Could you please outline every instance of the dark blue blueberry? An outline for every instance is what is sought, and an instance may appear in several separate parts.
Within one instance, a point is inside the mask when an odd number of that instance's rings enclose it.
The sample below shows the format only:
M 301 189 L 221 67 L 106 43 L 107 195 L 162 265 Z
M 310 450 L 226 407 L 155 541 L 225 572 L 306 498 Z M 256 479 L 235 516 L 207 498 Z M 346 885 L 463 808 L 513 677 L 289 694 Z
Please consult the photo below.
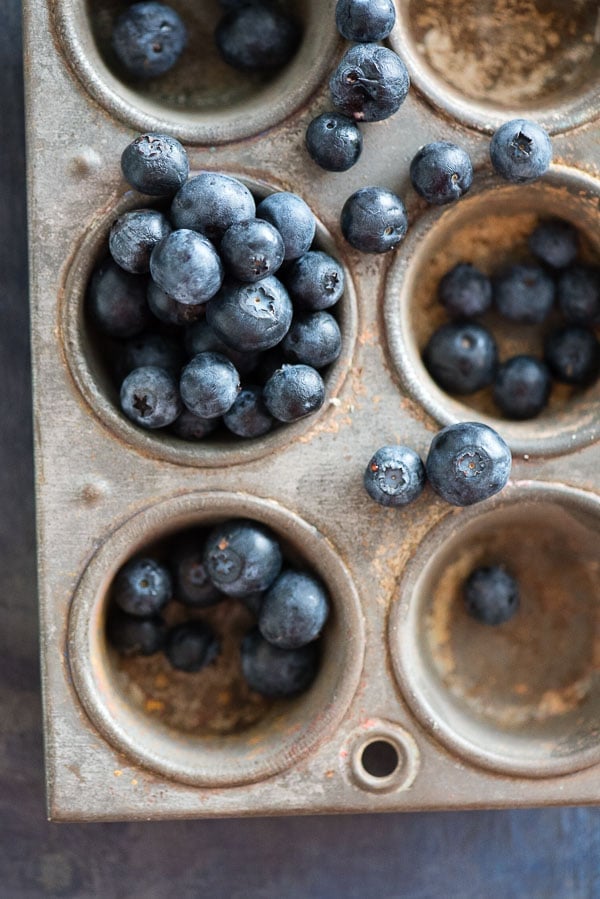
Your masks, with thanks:
M 498 493 L 506 485 L 511 471 L 512 459 L 509 447 L 496 431 L 486 425 L 475 422 L 461 422 L 444 428 L 433 438 L 426 462 L 426 473 L 431 486 L 445 501 L 456 506 L 467 506 L 484 500 Z
M 221 353 L 205 352 L 194 356 L 182 372 L 180 383 L 181 398 L 187 409 L 201 418 L 209 419 L 221 417 L 232 405 L 240 390 L 239 375 L 234 365 Z
M 280 267 L 284 259 L 284 248 L 283 241 L 278 231 L 268 222 L 255 218 L 246 221 L 234 223 L 224 234 L 219 251 L 228 274 L 240 281 L 253 283 L 275 273 Z
M 242 284 L 235 282 L 225 282 L 221 290 L 207 305 L 207 321 L 219 338 L 232 348 L 241 352 L 249 352 L 266 349 L 274 346 L 282 340 L 290 327 L 293 311 L 289 295 L 279 280 L 271 275 L 254 284 Z
M 527 420 L 535 417 L 543 410 L 548 401 L 552 384 L 548 368 L 542 361 L 530 356 L 522 355 L 511 358 L 499 366 L 493 386 L 493 394 L 494 400 L 504 415 L 508 418 L 518 420 Z
M 277 419 L 284 422 L 293 422 L 317 411 L 323 405 L 325 397 L 325 386 L 322 378 L 314 368 L 301 364 L 299 365 L 285 365 L 274 373 L 264 386 L 263 398 L 269 412 Z
M 392 50 L 373 43 L 355 45 L 345 53 L 330 79 L 329 86 L 334 106 L 357 121 L 372 122 L 384 120 L 394 114 L 400 107 L 408 94 L 410 83 L 408 72 L 403 62 Z
M 405 237 L 408 226 L 408 221 L 406 209 L 401 199 L 389 190 L 378 187 L 360 188 L 346 200 L 341 213 L 341 230 L 346 240 L 359 251 L 370 253 L 383 253 L 394 249 Z
M 137 2 L 125 10 L 117 19 L 112 34 L 112 47 L 119 61 L 128 74 L 137 79 L 150 79 L 162 75 L 173 67 L 179 58 L 187 42 L 187 33 L 184 23 L 176 12 L 167 5 L 156 2 Z
M 205 316 L 205 304 L 195 304 L 181 303 L 171 297 L 151 279 L 147 291 L 147 300 L 150 310 L 154 316 L 164 323 L 179 326 L 193 323 Z
M 224 174 L 213 172 L 203 172 L 185 183 L 173 199 L 171 210 L 171 218 L 176 228 L 190 229 L 198 232 L 214 242 L 220 241 L 227 229 L 236 222 L 254 218 L 256 211 L 255 202 L 249 190 L 240 181 Z
M 262 436 L 270 431 L 274 423 L 273 418 L 268 411 L 262 399 L 262 388 L 254 385 L 248 385 L 241 390 L 232 406 L 224 416 L 223 421 L 228 430 L 240 437 L 247 438 L 254 438 Z
M 545 343 L 544 358 L 554 378 L 563 383 L 575 385 L 586 385 L 594 381 L 598 375 L 600 367 L 600 344 L 592 332 L 582 327 L 576 326 L 569 326 L 557 330 L 550 334 Z
M 136 424 L 147 429 L 155 429 L 165 427 L 173 423 L 182 411 L 182 405 L 175 377 L 165 369 L 150 365 L 135 369 L 128 374 L 121 385 L 120 394 L 120 405 L 124 414 Z
M 259 352 L 239 352 L 226 345 L 218 336 L 205 319 L 195 323 L 186 330 L 185 337 L 185 348 L 190 357 L 207 351 L 220 353 L 225 356 L 233 363 L 240 375 L 247 375 L 257 367 L 260 357 Z
M 266 594 L 261 606 L 258 623 L 261 634 L 270 643 L 282 649 L 295 649 L 310 643 L 319 637 L 329 614 L 329 599 L 327 591 L 321 581 L 311 575 L 298 571 L 288 570 L 280 574 Z
M 167 568 L 152 558 L 139 558 L 128 561 L 119 571 L 114 581 L 113 588 L 113 600 L 119 608 L 130 615 L 142 617 L 147 617 L 155 615 L 171 600 L 173 591 L 171 577 Z
M 244 639 L 241 646 L 241 658 L 243 675 L 251 690 L 269 698 L 285 698 L 297 695 L 307 690 L 314 680 L 318 671 L 319 661 L 318 644 L 313 642 L 297 649 L 286 650 L 273 646 L 265 640 L 258 631 L 252 631 Z
M 523 119 L 515 119 L 504 124 L 493 135 L 490 146 L 490 157 L 494 170 L 503 178 L 514 183 L 525 183 L 535 181 L 547 171 L 552 159 L 552 145 L 547 132 L 537 124 Z
M 141 193 L 152 196 L 173 196 L 187 180 L 189 171 L 189 161 L 184 147 L 174 138 L 164 134 L 146 133 L 139 136 L 126 147 L 121 158 L 121 167 L 123 175 L 128 184 Z
M 128 614 L 114 607 L 108 614 L 106 632 L 108 641 L 121 655 L 130 656 L 140 655 L 145 656 L 153 655 L 163 648 L 166 634 L 166 626 L 164 620 L 159 616 L 143 618 Z
M 140 274 L 150 272 L 150 257 L 153 250 L 158 243 L 172 231 L 171 226 L 163 214 L 155 210 L 147 209 L 140 209 L 124 213 L 112 226 L 109 237 L 109 250 L 115 262 L 122 268 L 131 273 Z
M 165 645 L 165 656 L 173 668 L 190 673 L 198 671 L 212 663 L 218 655 L 220 649 L 219 644 L 212 630 L 204 623 L 198 620 L 193 620 L 176 625 L 168 630 Z
M 185 361 L 184 353 L 178 341 L 168 336 L 155 333 L 146 333 L 127 341 L 122 348 L 119 361 L 119 371 L 122 379 L 135 369 L 148 366 L 156 367 L 165 370 L 174 376 L 178 376 Z
M 498 312 L 506 318 L 526 324 L 535 324 L 543 322 L 550 312 L 554 303 L 556 290 L 554 280 L 542 267 L 534 263 L 523 263 L 512 265 L 493 279 L 493 299 Z
M 291 61 L 300 42 L 301 32 L 296 21 L 270 4 L 254 1 L 233 9 L 225 15 L 219 23 L 215 32 L 216 45 L 224 60 L 233 67 L 241 71 L 254 72 L 279 69 Z
M 287 359 L 293 363 L 303 363 L 319 370 L 330 364 L 338 358 L 341 352 L 342 340 L 340 329 L 335 319 L 328 312 L 318 311 L 293 321 L 289 331 L 284 340 L 282 346 Z
M 582 325 L 593 325 L 600 322 L 600 269 L 595 267 L 580 265 L 574 265 L 560 273 L 557 286 L 557 296 L 560 309 L 566 320 L 570 323 Z
M 145 330 L 151 323 L 151 316 L 146 299 L 147 279 L 126 272 L 111 260 L 106 260 L 95 270 L 89 285 L 87 297 L 87 306 L 93 322 L 103 333 L 116 338 L 126 338 L 135 336 Z
M 309 125 L 306 134 L 306 145 L 310 156 L 319 166 L 328 171 L 335 172 L 343 172 L 349 170 L 358 160 L 361 154 L 363 142 L 361 131 L 352 119 L 339 113 L 329 112 L 320 115 L 313 119 Z
M 219 290 L 223 280 L 223 269 L 220 259 L 211 243 L 199 234 L 191 230 L 182 229 L 173 232 L 162 240 L 155 248 L 151 255 L 150 269 L 153 280 L 171 297 L 181 303 L 194 305 L 206 302 Z
M 464 600 L 468 613 L 482 623 L 490 625 L 498 625 L 510 620 L 519 608 L 519 589 L 516 581 L 502 566 L 487 566 L 475 569 L 469 576 L 464 586 Z
M 383 40 L 389 35 L 395 23 L 396 15 L 393 0 L 337 0 L 335 16 L 337 29 L 345 39 L 355 42 L 375 42 Z
M 240 598 L 269 589 L 280 572 L 282 564 L 282 556 L 278 540 L 267 527 L 256 522 L 244 519 L 232 519 L 217 527 L 209 534 L 205 547 L 204 562 L 210 578 L 216 587 L 222 592 L 230 596 Z
M 206 534 L 202 532 L 197 532 L 179 539 L 171 560 L 175 586 L 175 596 L 177 600 L 187 606 L 199 608 L 211 606 L 219 602 L 223 597 L 209 578 L 203 559 Z
M 290 265 L 283 276 L 291 297 L 295 306 L 305 311 L 326 309 L 336 304 L 341 298 L 344 292 L 345 282 L 344 269 L 336 259 L 321 251 L 309 251 L 301 256 Z
M 473 179 L 473 170 L 471 161 L 466 151 L 454 144 L 444 141 L 428 143 L 419 150 L 410 163 L 410 176 L 412 184 L 417 193 L 431 204 L 444 205 L 458 199 L 470 189 Z
M 488 277 L 472 265 L 467 263 L 459 263 L 442 278 L 439 285 L 439 299 L 451 317 L 468 318 L 483 314 L 490 308 L 492 301 L 492 284 Z
M 285 260 L 292 260 L 300 257 L 309 250 L 315 236 L 316 228 L 316 218 L 304 200 L 296 194 L 285 192 L 277 192 L 266 197 L 259 203 L 256 209 L 257 217 L 268 222 L 275 227 L 283 239 L 285 255 Z
M 172 430 L 175 435 L 184 440 L 193 441 L 203 440 L 214 431 L 215 431 L 219 424 L 219 418 L 204 419 L 198 416 L 186 409 L 184 409 L 172 426 Z
M 443 325 L 434 332 L 425 348 L 423 355 L 424 364 L 434 381 L 443 389 L 453 394 L 468 395 L 491 384 L 495 374 L 497 363 L 497 350 L 495 341 L 491 333 L 481 325 L 466 320 Z
M 576 228 L 569 222 L 557 219 L 542 221 L 531 234 L 528 241 L 531 252 L 540 260 L 555 269 L 561 269 L 571 264 L 577 256 L 579 245 L 579 236 Z
M 421 459 L 415 451 L 405 446 L 390 445 L 379 448 L 369 462 L 364 473 L 364 486 L 370 497 L 382 506 L 391 507 L 404 506 L 418 498 L 424 488 L 426 479 L 425 468 Z

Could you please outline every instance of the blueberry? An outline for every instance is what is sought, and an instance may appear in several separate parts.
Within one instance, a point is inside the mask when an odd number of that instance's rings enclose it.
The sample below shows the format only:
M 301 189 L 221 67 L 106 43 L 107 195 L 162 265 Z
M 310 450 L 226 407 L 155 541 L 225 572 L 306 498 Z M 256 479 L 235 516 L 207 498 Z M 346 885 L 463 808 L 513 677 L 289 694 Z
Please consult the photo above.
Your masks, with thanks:
M 172 426 L 172 430 L 175 435 L 184 440 L 193 441 L 203 440 L 217 428 L 219 424 L 219 418 L 204 419 L 198 416 L 186 409 L 184 409 Z
M 554 378 L 563 383 L 584 386 L 596 380 L 600 367 L 600 344 L 592 332 L 582 327 L 576 326 L 569 326 L 556 330 L 550 334 L 545 343 L 544 354 L 545 360 Z
M 268 411 L 262 399 L 262 388 L 254 385 L 248 385 L 241 390 L 232 406 L 224 416 L 223 421 L 228 430 L 240 437 L 247 438 L 255 438 L 264 435 L 270 431 L 274 423 L 273 418 Z
M 185 149 L 175 138 L 163 134 L 147 133 L 139 136 L 126 147 L 121 156 L 121 167 L 123 175 L 128 184 L 141 193 L 152 196 L 173 196 L 186 182 L 189 171 L 189 163 Z
M 549 370 L 543 362 L 531 356 L 521 355 L 507 360 L 498 369 L 493 387 L 493 399 L 507 419 L 524 420 L 533 418 L 539 414 L 547 404 L 552 386 Z
M 558 219 L 553 219 L 541 222 L 531 234 L 528 241 L 530 250 L 538 259 L 555 269 L 561 269 L 573 263 L 578 253 L 579 239 L 577 229 L 569 222 Z
M 383 40 L 389 35 L 395 23 L 396 14 L 393 0 L 337 0 L 335 15 L 337 29 L 345 39 L 355 42 L 375 42 Z
M 535 324 L 543 322 L 547 317 L 553 306 L 556 289 L 552 277 L 540 266 L 534 263 L 522 263 L 513 265 L 501 272 L 493 281 L 493 299 L 498 312 L 506 318 L 526 324 Z
M 389 190 L 378 187 L 360 188 L 346 200 L 341 212 L 341 230 L 346 240 L 359 251 L 370 253 L 383 253 L 393 249 L 402 241 L 406 234 L 408 226 L 408 221 L 406 209 L 401 199 Z
M 354 46 L 345 53 L 330 79 L 329 86 L 334 106 L 357 121 L 372 122 L 384 120 L 391 116 L 400 108 L 408 93 L 410 81 L 406 67 L 400 58 L 391 50 L 374 43 L 367 43 Z
M 95 270 L 89 285 L 87 297 L 87 308 L 94 323 L 103 333 L 116 338 L 129 338 L 141 333 L 151 322 L 151 316 L 146 300 L 147 279 L 124 271 L 113 260 L 106 260 Z
M 324 585 L 316 577 L 299 571 L 288 570 L 280 574 L 266 594 L 261 606 L 258 623 L 261 634 L 269 643 L 283 649 L 296 649 L 318 639 L 329 614 L 329 597 Z
M 109 238 L 109 247 L 111 255 L 116 263 L 122 268 L 129 272 L 138 274 L 147 273 L 150 269 L 150 256 L 155 246 L 172 231 L 171 226 L 163 214 L 155 210 L 145 209 L 128 211 L 118 218 L 111 228 Z
M 464 586 L 464 600 L 468 613 L 482 623 L 490 625 L 498 625 L 510 620 L 519 608 L 519 590 L 518 585 L 514 578 L 501 566 L 487 566 L 475 569 L 469 576 Z
M 184 23 L 176 12 L 167 5 L 156 2 L 137 2 L 132 5 L 119 16 L 115 24 L 112 35 L 112 47 L 120 63 L 130 76 L 139 79 L 150 79 L 162 75 L 173 67 L 179 58 L 187 42 L 187 33 Z
M 221 262 L 212 244 L 205 238 L 191 230 L 181 229 L 172 232 L 157 245 L 151 255 L 150 269 L 153 280 L 170 296 L 181 303 L 194 305 L 206 302 L 218 291 L 223 280 L 223 270 Z
M 592 325 L 600 321 L 600 268 L 581 265 L 572 266 L 563 270 L 560 275 L 557 286 L 557 295 L 559 306 L 564 317 L 570 323 L 582 325 Z
M 309 250 L 315 236 L 316 228 L 316 218 L 304 200 L 296 194 L 285 192 L 277 192 L 266 197 L 259 203 L 256 209 L 257 217 L 268 222 L 276 228 L 283 240 L 284 246 L 285 260 L 292 260 L 301 256 Z
M 242 284 L 235 282 L 225 282 L 223 287 L 207 306 L 207 321 L 219 338 L 234 349 L 243 352 L 249 352 L 271 348 L 282 340 L 290 326 L 293 312 L 290 297 L 281 282 L 273 276 L 269 276 L 254 284 Z
M 147 300 L 150 310 L 154 316 L 164 323 L 179 326 L 193 323 L 205 315 L 205 306 L 201 303 L 196 304 L 182 303 L 171 297 L 151 279 L 147 291 Z
M 306 311 L 327 309 L 336 304 L 342 297 L 345 285 L 345 277 L 343 268 L 337 260 L 322 251 L 308 251 L 291 264 L 284 274 L 285 284 L 289 291 L 294 304 L 299 308 Z
M 466 151 L 454 144 L 444 141 L 428 143 L 419 150 L 410 163 L 410 178 L 415 191 L 429 203 L 436 205 L 444 205 L 458 199 L 471 188 L 473 177 L 473 170 L 471 161 Z
M 206 320 L 202 320 L 195 323 L 186 330 L 185 339 L 185 347 L 190 357 L 207 351 L 220 353 L 228 358 L 234 365 L 241 375 L 247 375 L 257 367 L 259 360 L 259 352 L 239 352 L 228 346 L 218 337 L 216 333 Z
M 301 32 L 296 21 L 269 4 L 253 1 L 233 9 L 222 18 L 215 31 L 215 44 L 226 63 L 239 70 L 247 72 L 258 72 L 278 69 L 290 62 L 293 57 L 300 42 Z
M 225 232 L 220 247 L 220 255 L 227 271 L 232 277 L 244 282 L 256 282 L 276 272 L 280 267 L 284 259 L 284 248 L 283 241 L 278 231 L 268 222 L 256 218 L 235 223 Z
M 298 365 L 285 365 L 274 373 L 265 385 L 263 395 L 264 402 L 270 413 L 277 419 L 284 422 L 292 422 L 316 412 L 323 404 L 325 397 L 325 385 L 319 373 L 312 367 L 302 364 Z
M 215 528 L 208 537 L 205 548 L 204 560 L 210 579 L 220 591 L 230 596 L 241 598 L 269 588 L 279 574 L 282 566 L 282 556 L 279 543 L 272 532 L 266 527 L 256 522 L 243 519 L 233 519 Z
M 484 500 L 498 493 L 506 484 L 510 475 L 512 461 L 510 449 L 498 433 L 486 425 L 474 422 L 461 422 L 444 428 L 433 438 L 426 462 L 426 473 L 431 486 L 445 501 L 456 506 L 467 506 Z
M 450 316 L 460 318 L 464 317 L 468 318 L 485 313 L 490 308 L 492 301 L 492 284 L 488 277 L 472 265 L 467 263 L 459 263 L 446 274 L 440 281 L 438 292 L 440 301 Z
M 440 387 L 448 392 L 460 395 L 468 395 L 491 384 L 495 374 L 497 363 L 497 348 L 492 334 L 483 326 L 467 321 L 459 321 L 446 324 L 437 329 L 431 337 L 423 353 L 424 364 L 431 376 Z
M 265 640 L 258 631 L 252 631 L 242 641 L 241 650 L 242 672 L 247 683 L 252 690 L 266 697 L 275 699 L 291 697 L 306 691 L 314 680 L 318 670 L 319 659 L 318 644 L 313 642 L 297 649 L 286 650 L 273 646 Z
M 141 558 L 131 560 L 124 565 L 117 574 L 113 586 L 113 600 L 119 608 L 130 615 L 142 617 L 148 617 L 157 614 L 172 598 L 172 582 L 170 574 L 167 568 L 152 558 Z
M 251 193 L 240 181 L 224 174 L 212 172 L 203 172 L 185 183 L 174 198 L 171 207 L 171 218 L 176 228 L 190 229 L 198 232 L 212 241 L 218 242 L 230 226 L 237 222 L 253 218 L 256 211 L 255 203 Z
M 201 608 L 211 606 L 219 602 L 223 597 L 209 578 L 203 558 L 206 535 L 200 531 L 186 536 L 179 540 L 171 560 L 174 577 L 176 599 L 187 606 Z
M 514 183 L 525 183 L 535 181 L 547 171 L 552 159 L 552 147 L 550 139 L 545 130 L 535 123 L 522 119 L 515 119 L 504 124 L 494 133 L 490 146 L 490 156 L 493 168 L 503 178 Z
M 166 370 L 149 364 L 133 370 L 125 377 L 120 390 L 120 403 L 122 411 L 136 424 L 146 429 L 155 429 L 165 427 L 173 423 L 183 409 L 175 377 Z
M 221 417 L 231 407 L 240 390 L 239 374 L 233 364 L 224 356 L 218 353 L 204 352 L 193 357 L 181 374 L 180 386 L 181 398 L 187 409 L 199 417 L 208 419 Z
M 341 333 L 336 320 L 328 312 L 318 311 L 293 321 L 289 331 L 282 344 L 284 352 L 288 360 L 293 363 L 303 363 L 317 369 L 322 368 L 330 364 L 338 358 L 341 352 L 342 340 Z
M 107 640 L 121 655 L 130 656 L 140 655 L 145 656 L 153 655 L 163 648 L 166 634 L 166 625 L 160 616 L 155 616 L 144 618 L 134 616 L 115 608 L 110 610 L 107 620 Z
M 404 506 L 418 498 L 424 488 L 426 479 L 425 468 L 421 459 L 415 451 L 405 446 L 391 445 L 379 448 L 369 462 L 364 473 L 364 487 L 371 498 L 382 506 L 391 507 Z
M 178 376 L 184 362 L 184 355 L 179 342 L 168 336 L 155 333 L 145 333 L 126 342 L 122 348 L 119 363 L 119 370 L 121 374 L 121 380 L 135 369 L 148 366 L 160 368 L 165 370 L 174 376 Z
M 176 625 L 169 629 L 166 637 L 165 650 L 165 655 L 173 668 L 190 673 L 198 671 L 212 663 L 219 654 L 219 644 L 212 630 L 204 623 L 198 620 L 193 620 Z
M 363 142 L 360 130 L 354 121 L 347 116 L 337 113 L 328 112 L 320 115 L 313 119 L 309 125 L 306 134 L 306 144 L 308 152 L 314 162 L 327 171 L 336 172 L 343 172 L 349 170 L 358 160 L 361 154 Z

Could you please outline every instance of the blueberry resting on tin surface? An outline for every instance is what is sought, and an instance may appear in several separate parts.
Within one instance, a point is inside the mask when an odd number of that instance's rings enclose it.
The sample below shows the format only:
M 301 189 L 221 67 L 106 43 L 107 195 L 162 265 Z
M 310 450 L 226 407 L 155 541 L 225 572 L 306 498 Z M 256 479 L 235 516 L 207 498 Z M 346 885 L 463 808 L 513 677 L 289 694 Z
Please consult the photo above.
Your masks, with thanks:
M 345 284 L 344 270 L 340 263 L 328 254 L 318 250 L 312 250 L 304 254 L 293 262 L 284 273 L 282 277 L 296 308 L 307 311 L 328 309 L 337 303 L 343 295 Z
M 173 196 L 186 182 L 189 171 L 189 163 L 186 151 L 181 143 L 171 136 L 154 133 L 148 133 L 137 136 L 124 150 L 121 157 L 121 167 L 124 178 L 135 190 L 147 195 L 161 197 Z
M 131 77 L 142 80 L 152 79 L 166 73 L 175 65 L 187 43 L 187 30 L 179 15 L 169 6 L 156 2 L 137 2 L 128 7 L 117 19 L 112 32 L 112 47 L 120 63 Z
M 538 324 L 546 319 L 553 306 L 556 292 L 554 280 L 542 267 L 534 263 L 518 263 L 507 268 L 493 279 L 493 299 L 498 312 L 506 318 L 526 324 Z
M 321 581 L 312 575 L 300 571 L 288 570 L 280 574 L 266 593 L 261 605 L 258 623 L 261 634 L 271 644 L 283 649 L 296 649 L 317 639 L 323 628 L 329 613 L 329 600 L 327 591 Z
M 141 617 L 147 617 L 155 615 L 167 604 L 172 597 L 173 590 L 171 576 L 167 568 L 152 558 L 140 558 L 131 560 L 122 567 L 116 576 L 113 587 L 113 600 L 120 609 L 130 615 Z
M 371 498 L 382 506 L 395 507 L 406 505 L 417 499 L 424 489 L 426 478 L 425 468 L 419 455 L 413 449 L 400 445 L 390 445 L 379 448 L 369 462 L 365 470 L 363 480 L 365 489 Z
M 444 275 L 439 284 L 438 293 L 440 301 L 450 316 L 454 318 L 468 318 L 483 314 L 492 306 L 492 285 L 491 280 L 474 266 L 468 263 L 459 263 Z
M 243 72 L 259 72 L 280 69 L 291 61 L 299 45 L 301 37 L 301 30 L 295 19 L 270 4 L 254 0 L 231 9 L 220 21 L 215 32 L 216 45 L 223 59 L 231 66 Z
M 498 493 L 506 484 L 510 475 L 512 460 L 510 449 L 498 433 L 486 425 L 475 422 L 462 422 L 444 428 L 433 438 L 426 462 L 426 474 L 431 485 L 441 498 L 453 505 L 466 506 L 482 501 Z
M 320 369 L 334 362 L 340 355 L 342 344 L 341 332 L 336 320 L 328 312 L 318 311 L 294 320 L 282 344 L 286 358 L 293 363 L 302 363 Z
M 384 40 L 390 33 L 395 23 L 396 15 L 393 0 L 338 0 L 335 13 L 336 23 L 339 32 L 345 39 L 355 42 L 375 42 Z
M 490 156 L 493 167 L 500 176 L 513 183 L 526 183 L 534 181 L 541 177 L 548 169 L 552 159 L 552 147 L 550 139 L 546 131 L 535 123 L 524 119 L 515 119 L 504 124 L 494 133 L 490 146 Z
M 450 393 L 461 395 L 467 395 L 491 384 L 495 374 L 498 359 L 495 341 L 491 333 L 481 325 L 467 321 L 459 321 L 443 325 L 434 332 L 424 350 L 423 359 L 426 368 L 437 384 Z
M 208 536 L 205 547 L 204 562 L 210 578 L 217 588 L 227 595 L 239 598 L 268 589 L 280 572 L 282 564 L 282 556 L 279 544 L 273 533 L 266 527 L 255 522 L 243 519 L 232 519 L 214 529 Z
M 516 420 L 526 420 L 536 417 L 546 406 L 550 395 L 552 384 L 549 370 L 545 363 L 531 356 L 521 355 L 507 360 L 498 368 L 493 386 L 493 398 L 505 417 Z
M 126 376 L 120 388 L 120 403 L 122 411 L 132 421 L 143 428 L 152 430 L 165 427 L 173 423 L 182 411 L 182 404 L 177 384 L 176 378 L 165 369 L 149 365 L 134 369 Z
M 593 332 L 582 327 L 576 326 L 570 326 L 554 330 L 546 340 L 544 350 L 544 358 L 554 378 L 561 383 L 584 386 L 590 384 L 598 375 L 600 368 L 600 344 Z
M 370 253 L 383 253 L 394 249 L 405 237 L 408 226 L 406 209 L 402 200 L 388 189 L 377 187 L 360 188 L 346 200 L 341 212 L 341 230 L 346 240 L 359 251 Z
M 429 203 L 436 205 L 444 205 L 458 199 L 470 189 L 473 179 L 473 167 L 469 156 L 462 148 L 445 141 L 429 143 L 421 148 L 410 163 L 410 178 L 415 191 Z
M 577 256 L 579 245 L 579 238 L 577 230 L 570 222 L 558 219 L 553 219 L 540 222 L 530 236 L 528 242 L 531 252 L 540 260 L 554 269 L 561 269 L 571 264 Z
M 333 105 L 343 113 L 358 121 L 371 122 L 381 121 L 388 118 L 398 110 L 406 98 L 410 84 L 408 72 L 402 60 L 392 50 L 375 43 L 356 44 L 346 52 L 331 76 L 329 84 Z
M 468 613 L 482 623 L 494 626 L 501 624 L 511 619 L 519 608 L 519 590 L 518 585 L 514 578 L 501 566 L 488 566 L 475 569 L 469 576 L 464 586 L 464 600 Z
M 242 672 L 251 689 L 267 697 L 282 698 L 294 696 L 306 690 L 314 680 L 318 670 L 319 656 L 318 644 L 313 642 L 296 649 L 282 649 L 272 645 L 262 637 L 258 631 L 252 631 L 242 640 L 241 650 Z
M 296 365 L 284 365 L 273 373 L 265 385 L 263 393 L 264 403 L 273 417 L 283 422 L 293 422 L 317 411 L 323 405 L 325 397 L 325 386 L 321 376 L 313 367 L 303 364 Z
M 349 170 L 358 160 L 362 151 L 362 134 L 356 123 L 349 117 L 339 113 L 327 112 L 315 117 L 308 126 L 305 139 L 308 152 L 314 162 L 324 169 L 331 172 L 343 172 Z
M 195 672 L 200 670 L 213 662 L 219 653 L 219 644 L 211 629 L 204 623 L 198 620 L 193 620 L 176 625 L 167 632 L 165 647 L 165 655 L 173 668 L 186 672 Z

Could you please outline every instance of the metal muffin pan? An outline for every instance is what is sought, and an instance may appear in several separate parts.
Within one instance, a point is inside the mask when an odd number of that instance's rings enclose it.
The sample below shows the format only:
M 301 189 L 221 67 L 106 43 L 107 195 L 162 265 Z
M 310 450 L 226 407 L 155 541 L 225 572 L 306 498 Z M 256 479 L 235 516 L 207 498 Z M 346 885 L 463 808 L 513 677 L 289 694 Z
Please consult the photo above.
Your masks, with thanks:
M 31 275 L 41 633 L 49 814 L 60 820 L 129 819 L 591 803 L 600 800 L 597 634 L 600 591 L 600 510 L 598 385 L 572 397 L 566 391 L 538 422 L 502 423 L 486 406 L 458 402 L 438 390 L 420 364 L 419 351 L 440 314 L 426 292 L 465 244 L 487 266 L 509 250 L 510 238 L 541 214 L 560 214 L 578 224 L 590 255 L 599 250 L 598 96 L 582 90 L 559 102 L 552 171 L 537 184 L 519 190 L 490 177 L 485 131 L 505 116 L 501 109 L 490 115 L 462 96 L 460 112 L 452 90 L 436 79 L 435 95 L 419 75 L 406 34 L 410 4 L 398 4 L 399 23 L 390 41 L 412 70 L 416 87 L 393 119 L 364 127 L 364 152 L 357 166 L 340 176 L 323 173 L 306 157 L 303 134 L 312 116 L 328 108 L 326 76 L 345 46 L 334 34 L 334 2 L 297 4 L 307 30 L 295 63 L 273 80 L 214 110 L 223 82 L 190 93 L 184 61 L 162 98 L 136 92 L 116 79 L 102 43 L 103 18 L 116 4 L 70 0 L 25 3 Z M 206 168 L 233 173 L 257 191 L 286 188 L 302 194 L 320 220 L 319 241 L 344 263 L 349 284 L 340 312 L 345 351 L 328 376 L 328 405 L 317 415 L 255 443 L 191 445 L 131 428 L 114 407 L 82 318 L 85 284 L 116 211 L 145 203 L 120 178 L 119 153 L 141 128 L 164 129 L 185 141 L 194 172 Z M 110 579 L 127 556 L 180 528 L 240 515 L 266 522 L 327 581 L 334 611 L 324 636 L 324 662 L 312 690 L 292 702 L 279 704 L 251 728 L 231 737 L 204 737 L 173 730 L 135 705 L 116 673 L 102 634 Z M 509 442 L 515 455 L 512 479 L 504 493 L 470 510 L 448 507 L 429 490 L 406 510 L 385 510 L 369 500 L 362 487 L 363 468 L 377 446 L 404 442 L 425 456 L 433 434 L 445 423 L 466 419 L 489 420 Z M 542 601 L 500 639 L 496 631 L 477 632 L 452 597 L 469 564 L 500 548 L 543 584 Z M 345 197 L 371 183 L 391 187 L 406 200 L 411 227 L 403 246 L 383 258 L 361 255 L 343 243 L 337 220 Z M 452 139 L 468 149 L 477 170 L 468 197 L 443 210 L 426 208 L 408 185 L 408 163 L 420 145 L 434 139 Z M 365 749 L 382 743 L 391 766 L 372 767 Z

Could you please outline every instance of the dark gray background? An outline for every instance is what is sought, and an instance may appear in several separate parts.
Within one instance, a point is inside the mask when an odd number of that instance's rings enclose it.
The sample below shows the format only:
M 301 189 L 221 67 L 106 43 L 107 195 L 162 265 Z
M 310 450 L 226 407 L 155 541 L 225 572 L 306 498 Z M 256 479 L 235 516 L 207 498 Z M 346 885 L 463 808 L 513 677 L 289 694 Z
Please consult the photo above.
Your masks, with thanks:
M 25 178 L 19 0 L 1 0 L 0 39 L 0 125 L 2 132 L 0 143 L 0 275 L 2 286 L 0 305 L 0 542 L 2 583 L 0 597 L 0 899 L 52 896 L 182 899 L 199 896 L 234 897 L 405 897 L 409 899 L 474 899 L 504 897 L 600 897 L 600 809 L 580 809 L 214 821 L 149 824 L 58 825 L 45 822 L 43 766 L 38 661 L 28 331 Z

